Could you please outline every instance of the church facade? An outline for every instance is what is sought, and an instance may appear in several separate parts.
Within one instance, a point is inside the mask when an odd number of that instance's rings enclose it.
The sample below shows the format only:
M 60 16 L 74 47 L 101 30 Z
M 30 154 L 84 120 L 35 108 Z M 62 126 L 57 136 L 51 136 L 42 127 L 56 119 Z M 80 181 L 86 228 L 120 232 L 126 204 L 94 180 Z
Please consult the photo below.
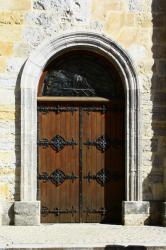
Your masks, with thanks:
M 134 225 L 166 225 L 166 68 L 166 33 L 165 24 L 166 4 L 164 0 L 78 0 L 16 0 L 8 1 L 0 0 L 0 111 L 0 225 L 39 225 L 43 223 L 100 223 Z

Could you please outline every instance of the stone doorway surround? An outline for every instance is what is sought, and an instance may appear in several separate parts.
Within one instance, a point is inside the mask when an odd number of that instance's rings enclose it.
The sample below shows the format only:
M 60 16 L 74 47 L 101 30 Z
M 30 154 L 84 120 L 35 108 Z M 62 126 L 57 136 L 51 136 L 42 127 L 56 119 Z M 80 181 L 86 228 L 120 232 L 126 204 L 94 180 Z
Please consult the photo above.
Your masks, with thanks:
M 140 116 L 140 90 L 135 69 L 127 53 L 116 43 L 104 35 L 91 32 L 75 32 L 71 33 L 67 33 L 48 40 L 44 42 L 31 54 L 26 63 L 23 70 L 21 80 L 21 201 L 16 201 L 14 206 L 15 218 L 15 225 L 40 225 L 40 201 L 37 201 L 37 92 L 39 80 L 43 70 L 51 60 L 55 59 L 66 52 L 79 49 L 99 53 L 112 62 L 117 69 L 124 85 L 125 93 L 125 159 L 125 200 L 122 205 L 123 213 L 122 211 L 124 224 L 143 224 L 149 213 L 149 203 L 142 200 L 141 167 L 140 169 L 141 158 L 140 153 L 141 149 L 140 136 L 141 131 Z

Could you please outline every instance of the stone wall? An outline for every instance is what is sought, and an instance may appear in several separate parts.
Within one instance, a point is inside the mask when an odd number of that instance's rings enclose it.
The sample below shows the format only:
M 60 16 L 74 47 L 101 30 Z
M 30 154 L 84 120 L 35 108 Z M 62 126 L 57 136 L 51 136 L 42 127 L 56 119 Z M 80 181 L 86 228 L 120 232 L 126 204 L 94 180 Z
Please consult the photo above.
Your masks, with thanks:
M 141 88 L 142 139 L 142 161 L 141 165 L 143 190 L 143 199 L 153 201 L 161 201 L 166 199 L 166 176 L 166 159 L 166 82 L 166 29 L 164 25 L 166 22 L 166 0 L 160 0 L 57 0 L 0 0 L 0 97 L 0 193 L 0 200 L 11 202 L 19 199 L 20 167 L 20 104 L 19 80 L 21 73 L 21 69 L 26 60 L 29 55 L 45 38 L 57 35 L 64 31 L 87 30 L 103 33 L 117 42 L 128 52 L 135 66 Z

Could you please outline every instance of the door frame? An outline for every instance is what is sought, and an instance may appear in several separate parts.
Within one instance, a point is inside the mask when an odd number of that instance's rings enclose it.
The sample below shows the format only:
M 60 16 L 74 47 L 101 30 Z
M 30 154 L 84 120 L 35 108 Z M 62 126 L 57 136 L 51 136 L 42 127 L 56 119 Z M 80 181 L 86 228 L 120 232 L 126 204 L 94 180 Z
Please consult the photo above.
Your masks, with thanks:
M 24 66 L 21 77 L 21 160 L 21 185 L 20 192 L 21 201 L 28 202 L 35 202 L 37 199 L 37 91 L 40 77 L 44 69 L 50 62 L 52 60 L 68 51 L 75 50 L 80 50 L 92 51 L 103 56 L 113 64 L 117 69 L 124 85 L 125 93 L 125 201 L 142 201 L 142 195 L 141 172 L 140 164 L 141 160 L 141 143 L 140 136 L 141 132 L 140 113 L 140 90 L 136 73 L 136 71 L 129 56 L 118 44 L 102 34 L 90 32 L 74 32 L 72 33 L 66 33 L 56 37 L 50 38 L 39 46 L 30 56 Z

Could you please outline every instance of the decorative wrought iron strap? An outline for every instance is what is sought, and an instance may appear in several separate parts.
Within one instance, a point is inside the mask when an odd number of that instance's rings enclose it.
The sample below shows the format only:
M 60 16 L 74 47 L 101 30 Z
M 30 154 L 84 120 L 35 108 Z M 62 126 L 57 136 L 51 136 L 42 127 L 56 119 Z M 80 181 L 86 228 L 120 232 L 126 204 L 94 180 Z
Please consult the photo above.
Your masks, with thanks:
M 57 169 L 50 174 L 50 176 L 47 172 L 43 172 L 43 173 L 38 175 L 38 180 L 43 180 L 41 181 L 46 182 L 50 181 L 57 186 L 61 185 L 65 180 L 72 180 L 70 181 L 75 182 L 73 181 L 79 177 L 75 175 L 74 175 L 73 171 L 71 175 L 67 175 L 62 171 L 58 169 Z
M 96 148 L 103 152 L 107 150 L 109 148 L 110 144 L 110 140 L 104 136 L 103 135 L 99 137 L 94 141 L 90 141 L 88 138 L 87 142 L 86 142 L 83 144 L 89 146 L 87 147 L 92 146 L 96 146 Z
M 109 108 L 106 106 L 104 105 L 100 107 L 93 106 L 83 107 L 82 109 L 83 111 L 87 111 L 89 115 L 90 112 L 101 112 L 103 114 L 107 112 L 108 110 L 109 112 Z
M 42 112 L 46 113 L 50 111 L 50 112 L 54 112 L 58 113 L 63 112 L 70 112 L 72 113 L 77 111 L 79 109 L 75 107 L 63 107 L 59 105 L 56 106 L 38 106 L 37 109 L 39 112 Z
M 88 214 L 86 215 L 91 214 L 101 214 L 103 216 L 109 211 L 104 208 L 96 209 L 91 208 L 93 209 L 89 208 L 88 208 L 82 211 Z
M 115 181 L 122 180 L 124 177 L 124 175 L 120 173 L 116 172 L 111 173 L 111 175 L 107 172 L 104 171 L 104 169 L 100 169 L 102 170 L 98 171 L 96 175 L 91 175 L 89 171 L 87 176 L 84 176 L 84 179 L 88 179 L 87 180 L 90 184 L 91 180 L 96 180 L 97 182 L 98 183 L 103 186 L 104 186 L 104 184 L 110 181 Z
M 96 180 L 98 184 L 99 183 L 101 186 L 105 186 L 103 185 L 111 180 L 110 179 L 109 174 L 104 171 L 104 169 L 100 169 L 102 170 L 98 171 L 96 175 L 91 175 L 89 171 L 88 174 L 88 175 L 83 178 L 86 179 L 87 179 L 90 184 L 91 179 L 92 180 Z
M 64 139 L 64 138 L 59 135 L 57 135 L 53 137 L 50 141 L 47 139 L 42 139 L 38 141 L 38 146 L 42 146 L 47 147 L 50 145 L 52 148 L 58 152 L 62 150 L 66 145 L 74 147 L 73 146 L 78 144 L 75 142 L 73 138 L 71 139 L 73 140 L 68 141 Z
M 122 140 L 116 139 L 110 139 L 102 135 L 103 136 L 98 137 L 95 141 L 90 141 L 89 139 L 83 144 L 88 146 L 88 148 L 91 146 L 96 146 L 97 149 L 103 152 L 104 152 L 111 146 L 117 147 L 122 144 Z
M 39 140 L 37 143 L 38 146 L 48 147 L 50 144 L 48 139 L 44 138 L 44 139 Z
M 55 214 L 53 215 L 58 216 L 62 214 L 71 214 L 73 217 L 76 212 L 77 214 L 77 210 L 73 207 L 70 209 L 60 210 L 62 209 L 56 208 L 55 208 L 51 210 L 48 209 L 48 207 L 44 206 L 41 208 L 41 214 L 44 216 L 48 216 L 50 214 Z

